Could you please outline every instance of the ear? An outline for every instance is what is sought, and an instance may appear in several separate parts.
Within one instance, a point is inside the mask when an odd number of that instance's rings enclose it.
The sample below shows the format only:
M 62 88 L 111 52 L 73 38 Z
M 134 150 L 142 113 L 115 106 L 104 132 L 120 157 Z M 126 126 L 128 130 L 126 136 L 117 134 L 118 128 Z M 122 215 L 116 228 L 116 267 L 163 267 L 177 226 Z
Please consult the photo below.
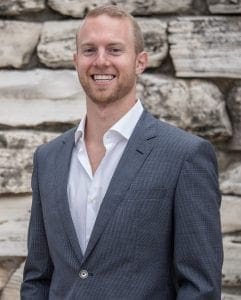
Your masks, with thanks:
M 148 56 L 147 52 L 144 51 L 142 52 L 137 55 L 136 62 L 136 75 L 138 75 L 142 73 L 143 73 L 143 72 L 147 66 L 148 60 Z

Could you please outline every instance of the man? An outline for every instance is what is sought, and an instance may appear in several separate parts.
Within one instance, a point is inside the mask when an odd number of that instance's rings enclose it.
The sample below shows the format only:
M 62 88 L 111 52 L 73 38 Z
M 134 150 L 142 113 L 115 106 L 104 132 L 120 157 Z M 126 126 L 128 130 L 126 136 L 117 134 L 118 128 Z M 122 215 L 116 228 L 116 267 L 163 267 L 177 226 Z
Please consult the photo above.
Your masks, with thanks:
M 217 169 L 214 151 L 208 142 L 165 123 L 158 121 L 145 111 L 136 96 L 136 77 L 143 72 L 147 64 L 147 55 L 143 48 L 143 39 L 138 25 L 130 15 L 121 9 L 114 6 L 104 6 L 92 10 L 85 19 L 77 34 L 77 52 L 74 56 L 74 60 L 81 84 L 86 94 L 87 114 L 77 128 L 71 130 L 49 143 L 38 148 L 34 157 L 34 169 L 32 181 L 33 197 L 28 243 L 28 252 L 21 291 L 22 300 L 53 299 L 113 300 L 117 299 L 144 300 L 171 300 L 220 299 L 222 252 L 222 242 L 219 213 L 220 197 L 218 186 Z

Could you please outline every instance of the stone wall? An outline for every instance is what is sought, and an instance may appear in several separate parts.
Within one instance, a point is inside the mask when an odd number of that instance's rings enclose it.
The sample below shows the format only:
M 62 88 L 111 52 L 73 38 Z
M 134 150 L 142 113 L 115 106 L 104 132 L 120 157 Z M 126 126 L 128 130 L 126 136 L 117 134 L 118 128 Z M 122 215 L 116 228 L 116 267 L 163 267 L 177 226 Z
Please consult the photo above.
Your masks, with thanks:
M 110 2 L 123 6 L 136 17 L 144 33 L 146 48 L 150 56 L 148 69 L 138 81 L 138 93 L 145 105 L 155 116 L 208 139 L 215 145 L 219 163 L 220 175 L 220 185 L 223 196 L 221 211 L 225 259 L 223 269 L 223 298 L 227 300 L 241 299 L 241 65 L 241 0 L 129 0 L 116 0 Z M 83 92 L 80 87 L 73 67 L 72 56 L 75 46 L 75 32 L 87 11 L 103 2 L 99 0 L 8 0 L 0 2 L 0 192 L 0 298 L 4 300 L 19 299 L 19 288 L 26 251 L 27 226 L 31 201 L 30 181 L 31 177 L 33 152 L 39 144 L 44 143 L 76 124 L 83 115 L 85 108 Z

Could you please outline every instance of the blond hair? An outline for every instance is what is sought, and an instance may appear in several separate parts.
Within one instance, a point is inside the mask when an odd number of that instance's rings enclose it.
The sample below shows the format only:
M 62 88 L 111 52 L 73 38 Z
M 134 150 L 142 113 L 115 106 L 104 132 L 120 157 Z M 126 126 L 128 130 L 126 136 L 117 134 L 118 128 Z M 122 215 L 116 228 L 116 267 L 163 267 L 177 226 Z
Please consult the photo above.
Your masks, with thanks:
M 86 19 L 99 16 L 102 15 L 106 15 L 110 17 L 117 18 L 121 18 L 129 20 L 133 30 L 134 39 L 134 43 L 136 54 L 138 54 L 144 50 L 144 40 L 142 32 L 137 22 L 132 15 L 125 11 L 125 10 L 118 6 L 112 5 L 103 5 L 93 9 L 88 12 L 85 18 Z

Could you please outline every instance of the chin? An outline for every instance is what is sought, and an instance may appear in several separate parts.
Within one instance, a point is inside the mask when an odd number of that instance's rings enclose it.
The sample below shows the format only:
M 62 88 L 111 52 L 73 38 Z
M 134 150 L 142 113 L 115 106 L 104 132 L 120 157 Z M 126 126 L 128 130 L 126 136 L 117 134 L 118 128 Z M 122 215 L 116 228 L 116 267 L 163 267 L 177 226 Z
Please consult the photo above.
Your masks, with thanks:
M 119 98 L 110 97 L 112 98 L 105 97 L 107 98 L 90 98 L 92 102 L 93 102 L 100 105 L 105 105 L 113 103 L 119 100 L 117 99 Z
M 104 93 L 98 92 L 100 93 L 93 94 L 89 94 L 88 97 L 91 101 L 97 104 L 106 104 L 115 102 L 119 100 L 119 99 L 118 95 L 108 93 Z

